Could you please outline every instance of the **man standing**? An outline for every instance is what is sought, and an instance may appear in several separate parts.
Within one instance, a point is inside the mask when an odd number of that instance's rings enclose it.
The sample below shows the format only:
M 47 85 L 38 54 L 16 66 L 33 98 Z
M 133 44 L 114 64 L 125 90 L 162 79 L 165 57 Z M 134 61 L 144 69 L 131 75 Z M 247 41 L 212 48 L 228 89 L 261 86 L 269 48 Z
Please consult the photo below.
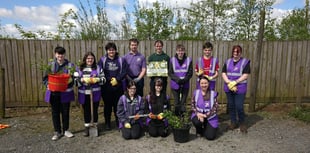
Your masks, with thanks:
M 136 83 L 137 93 L 139 95 L 143 98 L 144 79 L 144 77 L 146 73 L 146 61 L 145 56 L 141 54 L 138 50 L 139 41 L 136 39 L 134 38 L 129 40 L 129 47 L 130 51 L 124 57 L 126 64 L 127 62 L 128 67 L 127 71 L 126 80 L 127 83 L 131 81 L 132 80 Z

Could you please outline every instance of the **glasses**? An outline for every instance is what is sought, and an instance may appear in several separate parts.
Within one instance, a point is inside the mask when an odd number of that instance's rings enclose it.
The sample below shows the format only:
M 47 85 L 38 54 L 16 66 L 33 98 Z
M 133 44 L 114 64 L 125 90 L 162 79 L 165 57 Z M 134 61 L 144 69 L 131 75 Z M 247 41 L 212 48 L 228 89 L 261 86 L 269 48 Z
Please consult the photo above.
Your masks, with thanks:
M 136 88 L 127 88 L 130 90 L 136 90 Z

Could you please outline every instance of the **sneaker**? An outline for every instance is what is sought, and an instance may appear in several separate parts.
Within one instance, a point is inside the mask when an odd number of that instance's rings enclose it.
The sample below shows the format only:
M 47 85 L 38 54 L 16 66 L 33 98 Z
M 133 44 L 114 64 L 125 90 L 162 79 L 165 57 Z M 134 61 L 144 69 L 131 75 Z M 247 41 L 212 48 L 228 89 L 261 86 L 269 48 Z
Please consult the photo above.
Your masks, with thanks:
M 85 130 L 83 135 L 86 137 L 90 136 L 89 135 L 89 127 L 85 127 Z
M 240 131 L 243 133 L 247 133 L 247 126 L 245 124 L 241 124 L 240 127 Z
M 74 137 L 74 135 L 69 131 L 65 131 L 64 135 L 69 138 Z
M 59 139 L 60 139 L 61 135 L 60 133 L 56 132 L 55 132 L 52 138 L 53 141 L 55 141 Z
M 231 123 L 228 127 L 227 129 L 229 130 L 233 130 L 238 127 L 237 126 L 235 123 Z

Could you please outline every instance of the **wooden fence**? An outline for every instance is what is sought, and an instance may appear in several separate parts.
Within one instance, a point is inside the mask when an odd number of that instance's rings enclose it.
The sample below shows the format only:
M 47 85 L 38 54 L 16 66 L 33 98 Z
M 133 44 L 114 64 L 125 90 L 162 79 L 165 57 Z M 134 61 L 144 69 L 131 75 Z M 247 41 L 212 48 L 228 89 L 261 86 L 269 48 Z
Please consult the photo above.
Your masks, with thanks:
M 0 68 L 4 69 L 4 79 L 5 88 L 0 90 L 4 91 L 4 99 L 6 107 L 31 106 L 47 106 L 43 101 L 44 97 L 44 89 L 42 85 L 42 77 L 43 73 L 33 65 L 36 61 L 44 61 L 47 63 L 48 59 L 53 58 L 53 50 L 58 45 L 63 46 L 67 51 L 66 58 L 75 63 L 82 59 L 85 52 L 89 51 L 93 51 L 98 59 L 105 54 L 104 47 L 108 41 L 61 40 L 63 41 L 41 40 L 0 40 Z M 298 96 L 302 102 L 310 102 L 310 51 L 310 41 L 273 41 L 263 43 L 263 47 L 258 82 L 257 98 L 261 103 L 276 102 L 294 102 Z M 251 67 L 253 71 L 255 61 L 253 60 L 257 53 L 256 48 L 256 42 L 246 41 L 213 41 L 214 49 L 213 55 L 219 58 L 220 64 L 220 69 L 216 87 L 219 92 L 219 99 L 220 103 L 226 103 L 226 97 L 223 91 L 223 81 L 221 77 L 221 68 L 226 59 L 230 57 L 232 46 L 238 44 L 242 46 L 243 50 L 243 56 L 251 60 Z M 202 56 L 202 46 L 205 41 L 164 41 L 164 51 L 170 56 L 174 56 L 177 44 L 182 44 L 185 46 L 187 55 L 196 61 L 197 57 Z M 147 57 L 154 52 L 154 41 L 141 41 L 139 45 L 139 51 Z M 128 52 L 128 41 L 115 41 L 121 56 Z M 252 80 L 250 75 L 246 100 L 252 100 L 250 96 Z M 191 80 L 190 99 L 195 83 L 196 77 L 194 75 Z M 149 79 L 145 76 L 145 93 L 149 92 Z M 170 91 L 168 86 L 168 92 L 171 96 Z

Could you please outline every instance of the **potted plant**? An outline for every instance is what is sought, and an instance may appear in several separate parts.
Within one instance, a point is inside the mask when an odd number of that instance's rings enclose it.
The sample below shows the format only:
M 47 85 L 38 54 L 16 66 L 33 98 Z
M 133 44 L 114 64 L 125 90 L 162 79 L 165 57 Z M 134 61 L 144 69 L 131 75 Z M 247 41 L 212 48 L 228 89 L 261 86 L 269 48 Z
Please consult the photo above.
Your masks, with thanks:
M 52 65 L 50 64 L 45 64 L 45 62 L 41 61 L 37 62 L 35 62 L 35 66 L 37 66 L 37 68 L 48 75 L 48 86 L 49 90 L 54 91 L 58 91 L 62 92 L 66 90 L 69 82 L 71 81 L 71 74 L 64 73 L 61 71 L 56 73 L 52 71 Z M 76 68 L 72 67 L 67 67 L 67 69 L 70 69 L 70 72 L 74 72 L 75 71 L 74 69 Z M 53 60 L 54 59 L 50 59 L 49 62 L 52 62 Z
M 179 116 L 175 115 L 172 111 L 165 111 L 163 116 L 168 120 L 168 123 L 171 128 L 172 128 L 173 136 L 175 141 L 180 143 L 184 143 L 189 141 L 190 131 L 191 125 L 191 121 L 189 117 L 189 113 L 188 112 L 184 113 L 184 115 L 183 116 Z

